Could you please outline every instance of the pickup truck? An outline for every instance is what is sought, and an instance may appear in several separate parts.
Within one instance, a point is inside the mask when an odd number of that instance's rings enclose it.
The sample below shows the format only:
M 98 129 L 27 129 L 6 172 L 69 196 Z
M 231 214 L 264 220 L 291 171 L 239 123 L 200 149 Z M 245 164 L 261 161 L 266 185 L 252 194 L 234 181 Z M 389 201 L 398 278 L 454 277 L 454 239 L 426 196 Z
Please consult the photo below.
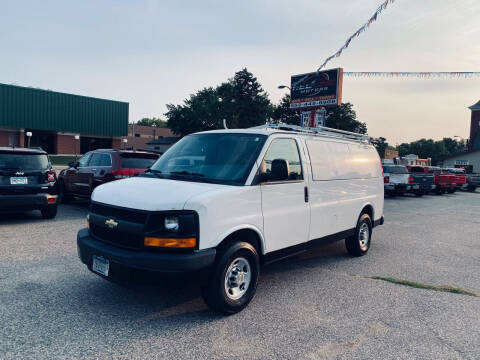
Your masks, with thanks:
M 390 196 L 403 195 L 407 192 L 411 191 L 414 180 L 413 176 L 410 175 L 406 166 L 396 165 L 383 165 L 384 179 L 384 192 Z
M 434 175 L 434 183 L 436 186 L 435 192 L 440 195 L 447 192 L 451 193 L 455 192 L 456 188 L 455 175 L 444 173 L 440 167 L 428 166 L 424 168 L 425 173 Z
M 455 176 L 456 191 L 457 190 L 466 189 L 468 186 L 467 181 L 467 177 L 464 170 L 463 169 L 453 168 L 445 168 L 444 167 L 443 172 L 451 174 Z
M 475 192 L 476 188 L 479 187 L 480 187 L 480 174 L 467 174 L 467 190 L 473 192 Z
M 434 174 L 426 174 L 424 168 L 421 166 L 407 166 L 407 168 L 414 180 L 413 181 L 411 192 L 417 196 L 421 196 L 429 193 L 435 190 L 436 186 L 434 182 Z

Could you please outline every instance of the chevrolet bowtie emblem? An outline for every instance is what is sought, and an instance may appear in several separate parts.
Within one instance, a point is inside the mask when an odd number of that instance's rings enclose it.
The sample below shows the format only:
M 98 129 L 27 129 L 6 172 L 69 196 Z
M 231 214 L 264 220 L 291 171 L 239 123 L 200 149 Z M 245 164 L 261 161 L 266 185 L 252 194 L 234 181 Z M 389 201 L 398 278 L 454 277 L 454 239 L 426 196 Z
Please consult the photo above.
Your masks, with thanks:
M 110 219 L 105 221 L 105 225 L 106 225 L 111 229 L 113 229 L 117 227 L 118 226 L 118 222 L 114 221 L 116 220 Z
M 24 175 L 24 172 L 16 172 L 15 175 Z

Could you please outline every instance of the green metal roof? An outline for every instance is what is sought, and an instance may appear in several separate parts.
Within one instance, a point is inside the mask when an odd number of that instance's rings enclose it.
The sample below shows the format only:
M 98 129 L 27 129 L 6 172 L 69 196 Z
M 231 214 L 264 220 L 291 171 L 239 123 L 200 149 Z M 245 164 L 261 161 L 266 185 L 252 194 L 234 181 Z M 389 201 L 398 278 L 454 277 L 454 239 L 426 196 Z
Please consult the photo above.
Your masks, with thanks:
M 0 127 L 5 127 L 38 130 L 48 130 L 60 132 L 77 133 L 87 135 L 111 136 L 115 137 L 126 136 L 128 132 L 128 120 L 129 104 L 125 102 L 115 101 L 32 88 L 13 85 L 0 84 Z
M 480 101 L 477 102 L 477 103 L 469 107 L 469 109 L 473 111 L 480 110 Z

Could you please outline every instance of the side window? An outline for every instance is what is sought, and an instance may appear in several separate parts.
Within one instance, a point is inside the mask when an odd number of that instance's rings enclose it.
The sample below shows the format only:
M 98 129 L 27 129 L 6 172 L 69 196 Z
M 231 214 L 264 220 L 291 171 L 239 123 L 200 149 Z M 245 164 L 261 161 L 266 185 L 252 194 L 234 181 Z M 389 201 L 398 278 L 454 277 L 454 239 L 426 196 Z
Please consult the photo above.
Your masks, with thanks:
M 262 182 L 289 181 L 302 180 L 303 176 L 302 167 L 297 143 L 294 139 L 280 138 L 272 141 L 269 148 L 266 153 L 259 170 L 259 175 Z
M 92 155 L 89 166 L 94 167 L 107 166 L 111 166 L 111 158 L 109 154 L 104 154 L 96 153 Z
M 88 153 L 83 156 L 82 156 L 78 162 L 78 167 L 86 167 L 88 165 L 90 158 L 92 154 L 90 153 Z
M 112 165 L 111 156 L 108 154 L 102 154 L 101 157 L 101 165 L 98 166 L 110 166 Z

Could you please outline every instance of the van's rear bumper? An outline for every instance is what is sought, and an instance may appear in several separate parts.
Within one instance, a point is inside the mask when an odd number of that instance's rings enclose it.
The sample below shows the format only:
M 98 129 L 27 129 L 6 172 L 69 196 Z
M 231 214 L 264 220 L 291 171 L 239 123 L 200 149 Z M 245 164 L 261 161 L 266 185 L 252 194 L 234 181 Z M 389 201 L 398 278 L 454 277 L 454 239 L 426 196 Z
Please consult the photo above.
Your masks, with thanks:
M 129 250 L 115 247 L 97 240 L 91 237 L 87 228 L 79 231 L 77 235 L 77 248 L 79 259 L 91 269 L 93 260 L 93 255 L 100 256 L 108 260 L 113 272 L 120 269 L 122 273 L 129 270 L 142 270 L 152 272 L 168 273 L 177 272 L 192 272 L 210 267 L 214 264 L 216 253 L 215 249 L 198 250 L 190 253 L 161 253 Z

